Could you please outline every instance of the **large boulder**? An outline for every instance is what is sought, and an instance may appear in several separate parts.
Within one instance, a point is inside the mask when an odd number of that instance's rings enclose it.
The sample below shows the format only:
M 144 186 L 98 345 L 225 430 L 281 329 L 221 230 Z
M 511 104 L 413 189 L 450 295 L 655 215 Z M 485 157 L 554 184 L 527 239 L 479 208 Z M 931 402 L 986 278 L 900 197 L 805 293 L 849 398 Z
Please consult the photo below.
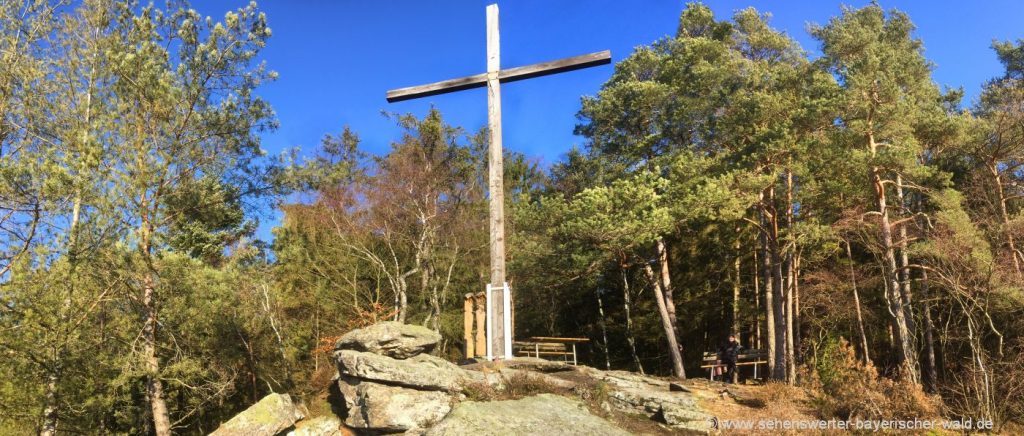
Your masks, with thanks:
M 450 414 L 441 422 L 427 431 L 425 435 L 476 435 L 551 434 L 588 436 L 595 435 L 624 436 L 630 434 L 607 421 L 590 413 L 580 402 L 548 393 L 516 400 L 483 402 L 465 402 L 458 404 Z
M 447 393 L 439 391 L 424 391 L 380 384 L 371 382 L 360 382 L 354 389 L 354 407 L 350 409 L 345 424 L 354 429 L 366 429 L 381 432 L 401 432 L 417 429 L 424 429 L 441 420 L 450 411 L 453 400 Z
M 399 359 L 407 359 L 425 353 L 430 353 L 441 339 L 441 334 L 424 327 L 412 325 L 391 321 L 385 321 L 363 328 L 351 331 L 342 336 L 336 343 L 336 350 L 352 350 L 372 353 Z
M 291 396 L 284 394 L 269 394 L 255 404 L 222 425 L 210 435 L 213 436 L 273 436 L 293 427 L 295 423 L 305 417 L 300 410 L 292 401 Z
M 443 359 L 428 355 L 419 355 L 403 360 L 398 360 L 372 353 L 344 349 L 335 352 L 341 376 L 425 390 L 459 391 L 467 380 L 482 379 L 482 374 L 469 372 Z

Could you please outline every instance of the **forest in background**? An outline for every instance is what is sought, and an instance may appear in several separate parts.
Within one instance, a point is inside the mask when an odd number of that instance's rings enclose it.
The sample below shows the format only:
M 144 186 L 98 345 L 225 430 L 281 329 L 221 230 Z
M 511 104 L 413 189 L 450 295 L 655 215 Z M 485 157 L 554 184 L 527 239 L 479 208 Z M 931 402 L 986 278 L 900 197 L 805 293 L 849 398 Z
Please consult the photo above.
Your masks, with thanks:
M 587 365 L 677 377 L 701 377 L 700 358 L 734 331 L 746 347 L 768 349 L 771 379 L 813 391 L 822 417 L 908 418 L 929 414 L 992 420 L 1001 427 L 1024 414 L 1024 40 L 992 43 L 1005 71 L 987 82 L 976 101 L 963 101 L 963 90 L 939 88 L 909 16 L 874 5 L 840 9 L 828 23 L 809 27 L 822 56 L 813 58 L 759 12 L 748 8 L 723 19 L 695 2 L 684 7 L 677 28 L 621 60 L 597 95 L 582 97 L 577 132 L 586 142 L 548 169 L 512 150 L 505 157 L 509 270 L 517 336 L 580 336 L 592 339 Z M 427 326 L 444 335 L 438 354 L 456 361 L 462 357 L 463 294 L 483 291 L 487 278 L 486 132 L 449 125 L 436 108 L 423 116 L 389 114 L 401 131 L 385 155 L 366 153 L 352 130 L 326 135 L 315 153 L 267 156 L 259 134 L 277 126 L 271 104 L 258 97 L 260 85 L 277 77 L 257 56 L 272 37 L 267 17 L 253 4 L 214 20 L 177 1 L 164 8 L 98 0 L 75 2 L 25 0 L 0 4 L 0 434 L 204 434 L 269 392 L 314 393 L 331 384 L 333 340 L 346 331 L 388 318 Z M 284 212 L 272 242 L 255 239 L 256 222 L 274 207 Z

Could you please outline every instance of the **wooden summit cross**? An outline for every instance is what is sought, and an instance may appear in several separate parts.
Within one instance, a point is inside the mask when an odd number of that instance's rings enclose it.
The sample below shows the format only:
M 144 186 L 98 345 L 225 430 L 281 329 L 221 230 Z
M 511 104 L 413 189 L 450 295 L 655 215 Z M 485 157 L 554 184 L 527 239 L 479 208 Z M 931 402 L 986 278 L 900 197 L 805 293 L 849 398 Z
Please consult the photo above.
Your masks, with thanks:
M 504 215 L 503 202 L 503 161 L 500 83 L 520 80 L 611 63 L 611 53 L 607 50 L 600 52 L 501 70 L 499 56 L 499 31 L 498 8 L 495 3 L 486 7 L 487 72 L 479 74 L 423 85 L 390 90 L 386 95 L 388 103 L 486 86 L 488 90 L 488 122 L 489 132 L 488 167 L 489 177 L 490 283 L 487 287 L 486 358 L 512 358 L 512 339 L 509 289 L 505 279 Z

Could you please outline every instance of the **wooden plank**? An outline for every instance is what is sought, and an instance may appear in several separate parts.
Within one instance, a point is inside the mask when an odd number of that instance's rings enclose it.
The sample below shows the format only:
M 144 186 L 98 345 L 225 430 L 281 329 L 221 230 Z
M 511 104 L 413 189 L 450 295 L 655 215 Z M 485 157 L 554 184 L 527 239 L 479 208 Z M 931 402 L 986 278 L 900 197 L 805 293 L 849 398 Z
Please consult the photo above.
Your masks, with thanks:
M 475 319 L 475 357 L 479 357 L 484 355 L 486 349 L 485 322 L 486 324 L 484 298 L 483 292 L 475 295 L 474 307 Z
M 747 366 L 761 364 L 765 364 L 768 362 L 764 361 L 759 361 L 757 362 L 741 362 L 736 364 L 736 366 Z M 723 363 L 719 364 L 715 364 L 703 365 L 699 366 L 702 368 L 710 368 L 720 366 L 727 366 Z
M 539 351 L 539 356 L 540 355 L 565 356 L 571 356 L 572 354 L 571 352 L 559 351 Z M 520 350 L 519 353 L 527 353 L 527 355 L 534 355 L 538 354 L 538 352 L 532 352 L 528 350 Z
M 561 344 L 551 344 L 535 343 L 531 343 L 526 345 L 517 345 L 513 348 L 518 349 L 530 349 L 546 351 L 568 351 L 568 347 Z
M 388 102 L 395 102 L 435 95 L 464 90 L 484 87 L 487 83 L 487 73 L 482 73 L 474 75 L 446 80 L 429 84 L 402 88 L 387 91 L 386 98 Z
M 528 338 L 532 341 L 545 342 L 574 343 L 581 343 L 591 341 L 587 338 L 576 338 L 554 337 L 535 336 Z
M 611 54 L 609 50 L 605 50 L 578 56 L 542 62 L 529 65 L 500 70 L 498 74 L 499 82 L 504 83 L 565 72 L 607 64 L 611 63 Z M 483 73 L 474 75 L 441 81 L 428 84 L 401 88 L 387 91 L 386 98 L 388 102 L 395 102 L 435 95 L 483 87 L 487 85 L 488 73 Z
M 472 294 L 466 294 L 464 300 L 464 329 L 465 357 L 468 359 L 475 357 L 475 344 L 473 334 L 474 305 L 473 304 L 474 298 Z
M 501 70 L 499 76 L 499 80 L 504 83 L 582 69 L 611 63 L 611 54 L 609 50 L 605 50 L 597 52 L 566 58 L 542 62 L 529 65 Z

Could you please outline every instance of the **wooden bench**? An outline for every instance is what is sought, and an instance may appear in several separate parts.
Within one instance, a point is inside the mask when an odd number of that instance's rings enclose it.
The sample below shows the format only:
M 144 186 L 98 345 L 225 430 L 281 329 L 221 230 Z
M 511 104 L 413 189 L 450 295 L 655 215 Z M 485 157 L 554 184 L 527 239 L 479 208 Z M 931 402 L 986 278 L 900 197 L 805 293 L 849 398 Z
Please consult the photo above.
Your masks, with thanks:
M 754 379 L 758 379 L 758 364 L 768 364 L 767 360 L 768 356 L 766 351 L 762 349 L 744 349 L 737 357 L 737 369 L 741 366 L 754 366 Z M 704 352 L 702 362 L 701 368 L 708 368 L 709 374 L 709 380 L 714 380 L 715 368 L 727 366 L 719 361 L 717 352 Z
M 538 337 L 537 337 L 532 337 L 525 341 L 513 341 L 513 354 L 517 356 L 542 358 L 547 359 L 560 357 L 563 362 L 569 363 L 571 358 L 571 363 L 577 366 L 577 344 L 589 342 L 587 338 Z

